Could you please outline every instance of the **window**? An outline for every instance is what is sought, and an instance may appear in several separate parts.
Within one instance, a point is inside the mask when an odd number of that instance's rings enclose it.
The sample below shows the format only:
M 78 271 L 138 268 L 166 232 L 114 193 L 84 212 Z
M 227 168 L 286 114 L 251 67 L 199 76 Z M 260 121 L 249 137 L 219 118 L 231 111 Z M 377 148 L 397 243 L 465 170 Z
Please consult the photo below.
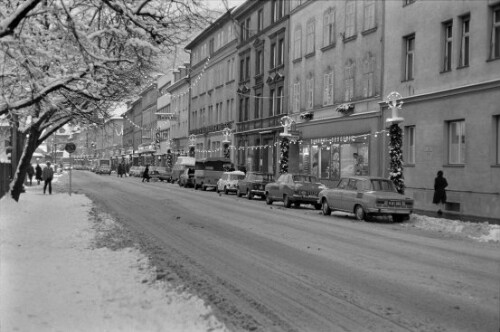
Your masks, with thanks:
M 313 53 L 315 49 L 315 22 L 316 21 L 312 20 L 307 23 L 307 31 L 306 36 L 307 34 L 306 41 L 306 53 L 309 54 Z
M 295 30 L 294 43 L 294 59 L 297 59 L 301 58 L 302 54 L 301 55 L 302 29 L 299 25 Z
M 284 1 L 282 0 L 273 0 L 272 5 L 272 12 L 273 22 L 275 22 L 282 18 L 284 15 Z
M 363 95 L 365 98 L 373 96 L 375 94 L 374 83 L 374 75 L 376 63 L 375 58 L 371 53 L 368 53 L 365 58 L 363 62 Z
M 459 121 L 454 121 L 448 122 L 448 164 L 465 164 L 465 123 L 464 119 Z
M 354 96 L 354 76 L 355 65 L 353 61 L 352 60 L 348 60 L 345 67 L 344 72 L 344 99 L 346 102 L 351 101 Z
M 270 116 L 274 116 L 275 114 L 276 106 L 275 101 L 276 103 L 276 93 L 274 89 L 273 89 L 271 90 L 270 91 L 270 108 L 269 106 L 270 112 Z
M 274 43 L 271 45 L 270 56 L 270 67 L 271 69 L 276 67 L 276 43 Z
M 461 29 L 460 48 L 459 65 L 460 67 L 469 66 L 470 44 L 470 15 L 466 15 L 461 17 Z
M 500 58 L 500 6 L 497 6 L 492 8 L 492 12 L 493 14 L 492 19 L 491 42 L 491 49 L 490 58 L 493 59 Z
M 257 15 L 257 31 L 259 32 L 263 30 L 264 26 L 264 24 L 263 9 L 259 9 Z
M 284 44 L 284 39 L 280 39 L 278 42 L 278 55 L 277 59 L 278 61 L 277 65 L 279 66 L 284 64 L 284 51 L 285 53 Z
M 356 3 L 354 0 L 350 0 L 346 3 L 345 32 L 345 38 L 353 37 L 356 33 L 355 24 L 356 24 L 355 19 Z
M 335 11 L 333 8 L 329 8 L 324 14 L 323 23 L 323 47 L 324 47 L 335 44 Z
M 250 18 L 247 18 L 245 22 L 245 40 L 249 39 L 250 37 Z
M 277 92 L 276 111 L 277 113 L 275 114 L 282 114 L 283 112 L 283 107 L 284 101 L 283 103 L 284 97 L 284 90 L 282 86 L 277 88 Z
M 245 60 L 244 58 L 240 60 L 240 81 L 244 81 L 245 79 Z
M 260 49 L 256 51 L 256 75 L 260 75 L 263 74 L 264 70 L 263 65 L 264 65 L 263 60 L 263 54 L 264 54 L 262 49 Z
M 416 152 L 415 145 L 415 126 L 406 126 L 408 127 L 405 127 L 406 147 L 405 145 L 406 154 L 405 159 L 408 164 L 415 164 L 415 150 Z
M 495 119 L 496 127 L 495 125 L 496 135 L 496 164 L 499 165 L 500 165 L 500 116 L 496 116 Z
M 451 71 L 452 59 L 452 36 L 453 26 L 452 21 L 443 24 L 443 40 L 444 44 L 443 61 L 443 70 L 444 72 L 449 71 Z
M 375 0 L 365 0 L 364 5 L 364 23 L 363 21 L 364 26 L 364 30 L 367 30 L 372 29 L 376 27 L 375 12 Z
M 403 6 L 409 5 L 415 2 L 417 0 L 403 0 Z
M 415 36 L 413 35 L 405 38 L 405 61 L 404 76 L 404 80 L 413 80 L 414 78 L 414 63 L 415 41 Z
M 323 104 L 324 106 L 329 105 L 333 105 L 334 101 L 334 73 L 332 69 L 331 71 L 330 71 L 324 75 L 324 85 Z
M 247 81 L 250 77 L 250 54 L 247 54 L 246 59 L 246 69 L 245 67 L 246 74 L 245 78 Z
M 294 83 L 293 88 L 293 111 L 294 113 L 298 113 L 300 110 L 300 82 L 296 82 L 298 83 Z
M 314 95 L 314 78 L 311 78 L 306 81 L 306 91 L 307 95 L 306 100 L 306 109 L 310 110 L 313 109 L 314 105 L 314 99 L 313 101 Z
M 257 93 L 255 97 L 254 104 L 254 119 L 259 119 L 261 116 L 262 100 L 261 96 L 262 97 L 261 93 Z

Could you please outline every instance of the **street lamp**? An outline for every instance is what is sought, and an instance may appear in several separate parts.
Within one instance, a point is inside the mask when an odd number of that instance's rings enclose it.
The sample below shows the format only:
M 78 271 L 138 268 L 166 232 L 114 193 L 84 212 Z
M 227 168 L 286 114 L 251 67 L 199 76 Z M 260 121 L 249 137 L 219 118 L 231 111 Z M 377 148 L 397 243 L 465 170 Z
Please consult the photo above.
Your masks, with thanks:
M 389 130 L 390 140 L 389 145 L 390 167 L 390 178 L 395 185 L 398 192 L 403 194 L 405 189 L 403 170 L 402 136 L 402 130 L 398 124 L 405 120 L 399 116 L 398 111 L 402 109 L 402 103 L 403 105 L 402 97 L 399 93 L 394 91 L 389 94 L 385 100 L 391 110 L 391 117 L 385 121 L 390 125 Z

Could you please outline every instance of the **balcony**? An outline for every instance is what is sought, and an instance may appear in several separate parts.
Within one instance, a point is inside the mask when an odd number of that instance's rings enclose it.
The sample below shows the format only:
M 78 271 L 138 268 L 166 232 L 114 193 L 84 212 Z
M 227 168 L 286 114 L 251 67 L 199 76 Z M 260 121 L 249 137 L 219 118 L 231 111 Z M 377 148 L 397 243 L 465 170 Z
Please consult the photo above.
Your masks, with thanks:
M 236 132 L 238 133 L 255 130 L 262 129 L 266 129 L 278 127 L 281 127 L 281 123 L 280 121 L 282 117 L 287 114 L 279 114 L 270 117 L 250 120 L 248 121 L 236 122 Z

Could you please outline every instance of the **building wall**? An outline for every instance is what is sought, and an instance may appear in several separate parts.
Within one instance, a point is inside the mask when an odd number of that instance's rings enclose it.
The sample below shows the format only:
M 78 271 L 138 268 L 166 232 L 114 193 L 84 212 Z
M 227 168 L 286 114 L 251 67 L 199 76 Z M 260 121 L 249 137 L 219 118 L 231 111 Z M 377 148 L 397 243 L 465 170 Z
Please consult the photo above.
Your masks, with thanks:
M 404 128 L 403 149 L 406 192 L 414 197 L 417 209 L 430 210 L 438 209 L 432 204 L 434 178 L 438 170 L 443 170 L 448 182 L 448 202 L 444 212 L 498 218 L 500 211 L 500 182 L 499 139 L 500 57 L 492 60 L 490 52 L 491 47 L 493 5 L 500 5 L 499 1 L 465 1 L 420 1 L 404 6 L 396 2 L 386 2 L 387 8 L 386 17 L 392 18 L 386 22 L 385 81 L 385 94 L 397 90 L 402 96 L 403 104 L 399 114 L 404 120 L 400 126 Z M 469 30 L 470 54 L 468 66 L 460 66 L 460 55 L 464 15 L 470 18 Z M 414 36 L 414 76 L 408 80 L 405 76 L 407 36 Z M 446 41 L 445 26 L 452 23 L 450 68 L 445 68 Z M 464 131 L 457 136 L 453 130 L 454 123 L 460 123 Z M 457 150 L 464 158 L 454 157 Z M 387 110 L 383 117 L 390 116 Z M 425 25 L 421 19 L 425 16 Z
M 348 175 L 356 171 L 352 166 L 361 160 L 363 165 L 356 168 L 364 174 L 379 175 L 383 172 L 380 167 L 381 151 L 383 144 L 379 103 L 381 99 L 383 63 L 383 20 L 384 2 L 376 1 L 302 1 L 301 3 L 295 2 L 290 17 L 290 57 L 289 61 L 290 75 L 288 102 L 291 116 L 297 124 L 301 140 L 291 148 L 289 164 L 291 171 L 312 174 L 333 183 L 341 176 Z M 353 108 L 352 113 L 345 115 L 336 111 L 341 104 L 350 104 Z M 354 152 L 360 156 L 354 161 Z M 352 16 L 352 22 L 346 18 Z

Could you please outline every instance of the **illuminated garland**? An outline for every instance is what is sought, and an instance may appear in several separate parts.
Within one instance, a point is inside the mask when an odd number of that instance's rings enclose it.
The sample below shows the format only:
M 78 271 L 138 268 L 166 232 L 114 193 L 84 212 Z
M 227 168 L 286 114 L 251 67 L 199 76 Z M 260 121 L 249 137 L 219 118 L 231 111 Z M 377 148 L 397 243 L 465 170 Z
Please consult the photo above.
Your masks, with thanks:
M 403 156 L 401 148 L 402 144 L 402 129 L 395 123 L 390 126 L 389 132 L 390 136 L 389 148 L 390 164 L 389 172 L 390 178 L 394 183 L 398 192 L 404 195 L 405 187 L 403 173 Z
M 289 142 L 288 138 L 284 137 L 281 142 L 280 149 L 281 150 L 280 157 L 280 174 L 287 173 L 288 173 L 288 169 L 289 151 Z

